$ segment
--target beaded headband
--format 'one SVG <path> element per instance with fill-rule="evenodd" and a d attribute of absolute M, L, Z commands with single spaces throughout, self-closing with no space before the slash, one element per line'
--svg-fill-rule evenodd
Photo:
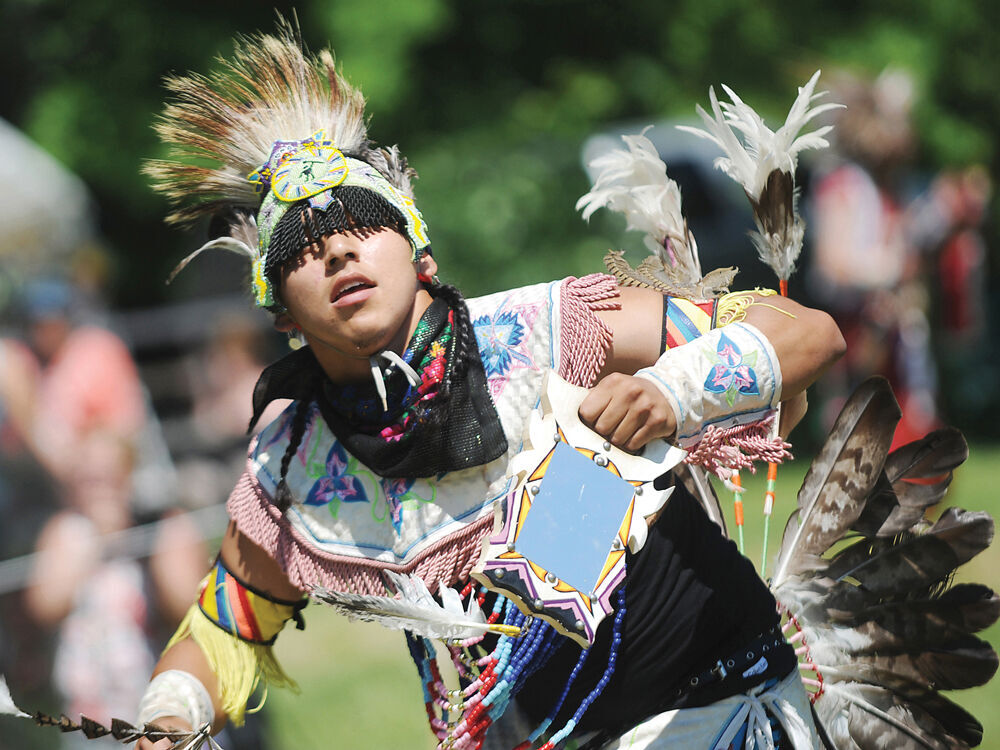
<path fill-rule="evenodd" d="M 343 154 L 321 129 L 308 138 L 300 141 L 275 141 L 268 161 L 247 177 L 264 196 L 257 218 L 259 252 L 253 263 L 253 284 L 256 301 L 259 306 L 269 307 L 274 304 L 274 294 L 267 270 L 267 256 L 276 225 L 295 203 L 305 200 L 311 208 L 325 211 L 335 199 L 334 187 L 361 187 L 379 195 L 398 211 L 405 223 L 406 235 L 413 249 L 413 260 L 418 259 L 429 244 L 424 220 L 410 197 L 396 188 L 369 163 Z"/>

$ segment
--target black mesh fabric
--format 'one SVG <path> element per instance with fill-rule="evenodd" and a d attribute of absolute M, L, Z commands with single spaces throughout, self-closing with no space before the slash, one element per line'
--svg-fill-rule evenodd
<path fill-rule="evenodd" d="M 327 379 L 308 346 L 288 355 L 266 369 L 258 381 L 254 394 L 254 424 L 269 402 L 277 398 L 306 399 L 315 400 L 326 423 L 349 452 L 382 477 L 407 479 L 432 476 L 485 464 L 503 455 L 507 449 L 507 441 L 486 384 L 486 377 L 478 352 L 469 352 L 464 377 L 455 378 L 442 402 L 432 408 L 446 410 L 442 418 L 431 420 L 420 420 L 397 441 L 387 441 L 377 433 L 362 432 L 335 409 L 328 396 L 336 386 Z M 433 336 L 447 318 L 448 304 L 436 298 L 424 315 L 432 317 L 429 335 Z M 396 367 L 383 370 L 388 392 L 394 391 L 392 380 L 406 377 Z M 376 398 L 374 382 L 353 385 L 364 397 Z M 449 370 L 454 362 L 456 335 L 452 338 L 447 357 Z M 410 342 L 414 349 L 421 342 Z"/>

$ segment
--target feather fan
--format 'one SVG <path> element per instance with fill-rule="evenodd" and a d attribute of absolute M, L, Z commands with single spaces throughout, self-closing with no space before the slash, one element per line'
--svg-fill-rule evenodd
<path fill-rule="evenodd" d="M 476 604 L 475 597 L 471 597 L 467 608 L 463 607 L 459 595 L 455 590 L 445 586 L 439 586 L 440 605 L 432 596 L 421 578 L 387 571 L 385 575 L 397 592 L 396 597 L 352 594 L 333 591 L 321 586 L 314 586 L 310 596 L 316 600 L 328 605 L 353 620 L 375 622 L 387 628 L 410 631 L 423 637 L 441 639 L 462 639 L 482 635 L 487 632 L 516 635 L 520 628 L 498 624 L 490 624 Z"/>
<path fill-rule="evenodd" d="M 798 156 L 802 151 L 827 147 L 826 135 L 833 126 L 824 126 L 800 136 L 800 131 L 817 116 L 842 105 L 832 103 L 812 105 L 827 92 L 813 93 L 821 71 L 817 71 L 806 85 L 800 88 L 783 126 L 776 131 L 771 131 L 757 112 L 749 106 L 729 87 L 722 85 L 731 102 L 719 102 L 714 89 L 710 88 L 711 115 L 698 105 L 697 111 L 705 124 L 705 130 L 679 125 L 679 129 L 710 140 L 725 153 L 714 164 L 742 186 L 752 205 L 757 231 L 751 235 L 761 259 L 774 270 L 780 280 L 787 281 L 791 275 L 802 247 L 804 224 L 796 209 L 796 189 L 794 179 Z"/>
<path fill-rule="evenodd" d="M 999 661 L 990 644 L 975 635 L 1000 617 L 1000 600 L 992 590 L 979 584 L 948 585 L 956 568 L 987 548 L 993 540 L 993 522 L 987 513 L 947 508 L 933 524 L 924 517 L 929 508 L 943 496 L 953 471 L 968 456 L 965 441 L 956 430 L 945 428 L 889 453 L 888 449 L 899 414 L 898 407 L 885 380 L 872 378 L 851 396 L 808 472 L 799 495 L 799 507 L 787 525 L 771 591 L 801 633 L 799 649 L 807 669 L 816 673 L 814 700 L 817 715 L 837 748 L 966 748 L 980 743 L 983 730 L 974 717 L 938 692 L 978 686 L 993 678 Z"/>
<path fill-rule="evenodd" d="M 628 229 L 643 232 L 645 245 L 651 254 L 635 270 L 624 260 L 622 251 L 611 251 L 605 258 L 606 267 L 624 286 L 642 286 L 685 297 L 703 299 L 727 291 L 736 273 L 735 268 L 716 269 L 703 277 L 696 243 L 682 214 L 680 188 L 667 174 L 667 168 L 651 141 L 644 135 L 648 127 L 641 134 L 621 136 L 628 150 L 615 149 L 593 160 L 589 165 L 597 174 L 592 189 L 580 198 L 576 206 L 586 221 L 602 206 L 625 215 Z"/>

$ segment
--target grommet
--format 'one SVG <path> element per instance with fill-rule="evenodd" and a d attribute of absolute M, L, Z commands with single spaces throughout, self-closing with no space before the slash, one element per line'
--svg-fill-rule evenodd
<path fill-rule="evenodd" d="M 696 687 L 699 683 L 699 679 L 698 677 L 694 677 L 690 679 L 690 684 L 692 687 Z"/>
<path fill-rule="evenodd" d="M 735 666 L 735 660 L 731 659 L 728 659 L 726 663 L 727 667 L 731 668 Z"/>
<path fill-rule="evenodd" d="M 748 651 L 746 655 L 746 659 L 750 660 L 754 659 L 754 652 L 750 651 Z"/>
<path fill-rule="evenodd" d="M 770 650 L 770 646 L 768 644 L 764 644 L 762 647 L 762 652 L 766 653 L 767 652 Z"/>

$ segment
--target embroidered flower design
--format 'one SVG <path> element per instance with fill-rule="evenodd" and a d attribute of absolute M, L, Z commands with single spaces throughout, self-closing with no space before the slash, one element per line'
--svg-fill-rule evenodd
<path fill-rule="evenodd" d="M 305 500 L 305 504 L 314 506 L 325 505 L 335 501 L 352 502 L 368 502 L 369 499 L 362 483 L 357 477 L 349 474 L 349 458 L 347 452 L 335 441 L 327 457 L 326 466 L 326 473 L 315 482 L 310 489 Z"/>
<path fill-rule="evenodd" d="M 386 496 L 391 514 L 391 522 L 396 533 L 400 533 L 402 524 L 402 503 L 406 498 L 414 484 L 414 479 L 396 478 L 398 479 L 382 479 L 381 484 Z"/>
<path fill-rule="evenodd" d="M 705 390 L 714 393 L 724 393 L 729 406 L 733 407 L 738 395 L 759 395 L 757 376 L 753 368 L 756 362 L 757 352 L 752 352 L 744 356 L 738 346 L 722 333 L 716 351 L 706 351 L 710 359 L 714 358 L 715 362 L 704 384 Z"/>
<path fill-rule="evenodd" d="M 516 349 L 524 336 L 524 326 L 519 322 L 517 313 L 510 311 L 500 311 L 493 317 L 486 315 L 474 320 L 473 327 L 487 377 L 502 376 L 510 369 L 512 360 L 529 366 L 531 361 Z"/>

